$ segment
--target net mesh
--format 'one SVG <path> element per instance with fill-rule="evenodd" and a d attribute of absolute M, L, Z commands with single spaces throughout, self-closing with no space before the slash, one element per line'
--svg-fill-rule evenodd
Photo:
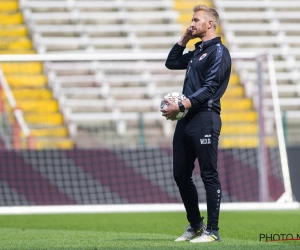
<path fill-rule="evenodd" d="M 172 174 L 172 136 L 176 122 L 167 121 L 162 118 L 159 109 L 161 98 L 168 92 L 181 91 L 184 71 L 171 72 L 165 69 L 163 61 L 87 61 L 78 62 L 18 62 L 0 63 L 6 80 L 30 130 L 30 136 L 26 136 L 15 116 L 16 107 L 11 107 L 2 83 L 1 100 L 1 119 L 0 134 L 1 140 L 0 163 L 0 206 L 90 204 L 178 203 L 182 202 Z M 236 71 L 232 75 L 228 89 L 222 101 L 222 112 L 223 126 L 220 139 L 218 166 L 223 193 L 223 202 L 260 201 L 261 188 L 267 189 L 267 201 L 275 201 L 283 194 L 284 188 L 274 120 L 272 108 L 264 119 L 266 125 L 264 138 L 259 137 L 257 106 L 257 83 L 253 81 L 254 91 L 250 94 L 244 93 L 245 87 L 238 78 L 240 72 Z M 193 179 L 198 190 L 199 202 L 205 202 L 206 198 L 205 189 L 201 180 L 199 167 L 196 160 Z M 261 186 L 261 149 L 264 153 L 265 185 Z"/>
<path fill-rule="evenodd" d="M 22 205 L 52 205 L 83 204 L 124 204 L 147 203 L 177 203 L 182 202 L 172 176 L 172 157 L 170 148 L 145 148 L 143 149 L 125 149 L 121 150 L 101 149 L 48 150 L 2 151 L 0 160 L 1 168 L 1 193 L 0 198 L 1 206 Z M 256 157 L 256 149 L 237 150 L 233 149 L 219 149 L 219 169 L 223 192 L 223 202 L 259 201 L 259 181 L 256 161 L 252 159 L 252 163 L 247 159 Z M 271 200 L 276 200 L 283 192 L 282 179 L 274 169 L 268 176 Z M 195 167 L 194 180 L 199 192 L 199 202 L 205 202 L 205 190 L 201 180 L 198 166 Z M 275 153 L 271 149 L 270 154 Z"/>

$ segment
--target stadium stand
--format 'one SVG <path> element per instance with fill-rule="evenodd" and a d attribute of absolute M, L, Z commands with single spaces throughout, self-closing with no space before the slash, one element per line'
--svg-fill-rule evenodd
<path fill-rule="evenodd" d="M 146 126 L 148 139 L 147 144 L 151 144 L 153 138 L 161 138 L 161 144 L 165 142 L 164 136 L 170 137 L 174 123 L 163 121 L 158 111 L 161 96 L 170 91 L 181 91 L 183 71 L 170 71 L 165 69 L 163 61 L 150 62 L 138 61 L 133 63 L 115 62 L 102 63 L 98 62 L 48 62 L 43 65 L 44 75 L 31 76 L 33 81 L 41 86 L 47 83 L 52 90 L 54 99 L 59 100 L 59 105 L 52 99 L 48 106 L 50 113 L 61 108 L 63 117 L 59 114 L 50 120 L 64 122 L 69 126 L 70 135 L 78 146 L 98 146 L 99 140 L 93 140 L 103 130 L 113 138 L 116 133 L 123 138 L 124 143 L 128 143 L 128 136 L 139 136 L 142 128 Z M 20 8 L 24 14 L 24 22 L 27 24 L 34 48 L 39 53 L 102 53 L 149 52 L 153 51 L 167 53 L 190 22 L 192 7 L 199 2 L 178 0 L 150 1 L 88 1 L 78 0 L 46 1 L 20 0 Z M 272 1 L 268 4 L 258 1 L 257 8 L 250 9 L 249 1 L 215 1 L 214 3 L 223 19 L 218 32 L 231 51 L 254 51 L 263 52 L 270 48 L 276 58 L 277 78 L 279 82 L 280 100 L 282 106 L 288 110 L 292 109 L 296 112 L 299 106 L 297 83 L 299 78 L 293 62 L 297 61 L 297 53 L 292 56 L 288 56 L 282 52 L 289 50 L 297 51 L 297 47 L 292 47 L 298 40 L 294 24 L 283 30 L 287 26 L 281 26 L 275 21 L 271 21 L 270 6 L 274 3 L 279 14 L 277 18 L 284 17 L 284 11 L 278 1 Z M 252 82 L 256 81 L 255 63 L 249 61 L 235 65 L 228 89 L 222 103 L 224 124 L 221 142 L 222 147 L 257 145 L 257 140 L 250 135 L 257 134 L 257 115 L 252 98 Z M 230 138 L 243 133 L 249 136 L 240 137 L 240 142 L 233 142 Z M 17 82 L 21 84 L 20 78 L 14 76 L 7 79 L 12 83 Z M 35 105 L 19 101 L 26 109 L 30 109 Z M 201 1 L 202 5 L 214 6 L 212 1 Z M 255 25 L 258 20 L 259 12 L 263 17 L 259 25 Z M 247 11 L 257 18 L 248 18 Z M 188 49 L 192 48 L 194 41 L 188 44 Z M 22 23 L 22 16 L 19 12 L 20 23 Z M 266 99 L 266 104 L 270 106 L 271 102 Z M 158 124 L 162 130 L 156 129 Z M 293 42 L 287 47 L 288 41 Z M 245 11 L 241 16 L 241 9 Z M 288 117 L 293 113 L 287 113 Z"/>
<path fill-rule="evenodd" d="M 300 103 L 300 42 L 299 37 L 300 33 L 298 24 L 300 17 L 300 2 L 295 0 L 281 1 L 276 0 L 268 1 L 246 1 L 214 0 L 215 5 L 222 17 L 222 25 L 227 42 L 229 47 L 232 52 L 248 51 L 256 51 L 262 53 L 268 52 L 273 54 L 275 60 L 276 76 L 277 79 L 280 105 L 288 125 L 288 142 L 291 144 L 299 143 Z M 249 97 L 254 95 L 250 89 L 253 82 L 256 79 L 255 70 L 257 66 L 252 62 L 244 62 L 237 65 L 237 69 L 242 81 L 245 85 L 246 95 Z M 269 99 L 264 102 L 270 108 L 273 104 Z M 263 78 L 268 79 L 269 77 L 266 73 Z M 270 92 L 269 87 L 264 90 Z"/>
<path fill-rule="evenodd" d="M 45 1 L 20 1 L 27 24 L 28 24 L 34 41 L 35 47 L 39 53 L 78 53 L 87 52 L 118 53 L 130 51 L 134 52 L 157 51 L 167 51 L 177 40 L 182 28 L 176 21 L 178 15 L 176 11 L 172 10 L 173 2 L 169 1 Z M 129 98 L 142 98 L 144 106 L 151 102 L 152 107 L 145 110 L 155 110 L 157 116 L 160 100 L 150 100 L 151 93 L 150 89 L 156 90 L 155 85 L 159 83 L 163 85 L 175 77 L 166 70 L 155 80 L 149 71 L 149 65 L 139 61 L 133 74 L 131 65 L 122 63 L 121 67 L 112 63 L 104 65 L 111 68 L 105 69 L 102 64 L 95 67 L 88 64 L 80 63 L 71 64 L 51 63 L 45 64 L 45 69 L 49 80 L 49 84 L 53 89 L 54 96 L 59 100 L 66 119 L 69 123 L 70 131 L 77 131 L 77 124 L 73 125 L 76 119 L 88 126 L 85 115 L 96 118 L 95 111 L 107 110 L 108 105 L 98 106 L 104 99 L 107 104 L 112 103 L 105 99 L 106 94 L 110 94 L 110 99 L 114 101 L 114 105 L 109 112 L 118 113 L 118 105 L 127 106 L 128 112 L 133 110 L 134 106 L 129 106 L 132 102 L 121 101 L 126 97 L 126 93 L 133 91 L 140 94 Z M 160 62 L 155 64 L 151 68 L 157 68 L 159 72 L 165 66 Z M 161 122 L 161 117 L 155 119 L 154 123 Z M 161 89 L 160 96 L 168 92 Z M 79 142 L 84 142 L 82 138 L 77 137 Z M 140 114 L 135 110 L 135 117 Z M 87 141 L 88 145 L 93 135 Z M 77 72 L 73 74 L 76 67 Z M 140 120 L 134 118 L 135 122 Z M 91 102 L 91 98 L 96 99 Z M 105 117 L 109 117 L 106 112 Z"/>
<path fill-rule="evenodd" d="M 66 127 L 64 126 L 62 114 L 60 114 L 57 100 L 52 97 L 52 93 L 47 86 L 47 79 L 43 72 L 43 67 L 42 63 L 36 62 L 21 62 L 17 63 L 9 62 L 2 62 L 1 67 L 8 84 L 16 101 L 17 108 L 22 110 L 24 114 L 24 118 L 30 129 L 30 135 L 35 138 L 35 142 L 31 147 L 39 149 L 52 148 L 68 148 L 73 147 L 73 142 L 68 137 L 68 132 Z M 19 9 L 19 5 L 18 1 L 11 0 L 0 2 L 0 33 L 1 39 L 0 50 L 0 54 L 34 54 L 35 52 L 29 34 L 28 30 L 24 22 L 22 13 Z M 20 130 L 16 131 L 4 131 L 2 138 L 6 138 L 6 145 L 8 148 L 11 140 L 12 147 L 17 148 L 25 148 L 29 146 L 21 140 L 10 139 L 14 137 L 25 137 Z M 4 103 L 1 115 L 2 124 L 9 122 L 14 124 L 13 112 L 6 99 L 4 91 L 1 92 Z M 7 123 L 4 127 L 8 130 Z M 5 113 L 8 113 L 8 119 Z"/>
<path fill-rule="evenodd" d="M 158 110 L 159 104 L 163 95 L 171 91 L 181 91 L 183 71 L 169 71 L 164 66 L 164 61 L 151 62 L 139 61 L 134 63 L 114 62 L 105 63 L 85 62 L 66 63 L 48 62 L 44 64 L 44 70 L 47 74 L 48 84 L 52 88 L 54 97 L 58 99 L 72 138 L 79 147 L 99 146 L 98 135 L 110 137 L 102 141 L 107 146 L 118 135 L 118 145 L 128 144 L 128 138 L 140 136 L 141 131 L 145 126 L 147 145 L 157 144 L 162 145 L 170 143 L 165 137 L 170 138 L 174 127 L 174 123 L 163 120 Z M 190 22 L 192 7 L 199 2 L 193 1 L 88 1 L 29 1 L 19 1 L 32 36 L 36 50 L 40 53 L 100 53 L 147 52 L 155 51 L 167 53 Z M 245 98 L 243 88 L 239 83 L 238 75 L 233 73 L 223 105 L 225 125 L 223 131 L 224 136 L 221 143 L 222 147 L 229 147 L 233 145 L 231 138 L 236 133 L 243 133 L 247 132 L 250 137 L 242 138 L 238 144 L 243 145 L 257 145 L 257 141 L 251 137 L 257 130 L 257 115 L 254 110 L 252 102 L 249 98 Z M 213 5 L 211 1 L 202 1 L 209 6 Z M 188 49 L 192 48 L 194 41 L 188 44 Z M 232 105 L 233 101 L 239 105 Z M 162 128 L 157 130 L 157 125 Z M 137 144 L 134 139 L 133 145 Z"/>
<path fill-rule="evenodd" d="M 34 34 L 34 39 L 38 52 L 64 52 L 68 51 L 73 53 L 78 52 L 111 52 L 119 52 L 123 49 L 137 51 L 164 48 L 169 48 L 174 43 L 177 36 L 172 36 L 174 33 L 178 35 L 178 25 L 174 24 L 178 16 L 176 11 L 172 10 L 172 1 L 168 0 L 160 1 L 154 1 L 46 1 L 42 4 L 36 1 L 23 1 L 22 6 L 26 20 Z M 57 25 L 62 25 L 62 29 L 58 35 L 56 31 L 51 37 L 51 30 L 53 31 Z M 166 30 L 161 24 L 170 24 L 170 29 Z M 75 34 L 70 32 L 75 29 Z"/>
<path fill-rule="evenodd" d="M 0 34 L 1 38 L 0 45 L 0 54 L 21 54 L 26 53 L 24 54 L 35 53 L 32 49 L 32 43 L 28 37 L 28 31 L 26 27 L 23 23 L 23 17 L 21 13 L 18 8 L 18 1 L 1 1 L 0 6 L 0 23 L 1 27 Z"/>

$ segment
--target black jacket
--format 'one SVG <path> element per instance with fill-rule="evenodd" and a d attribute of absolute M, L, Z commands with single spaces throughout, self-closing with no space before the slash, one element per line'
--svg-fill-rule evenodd
<path fill-rule="evenodd" d="M 189 116 L 198 112 L 206 110 L 212 110 L 220 114 L 221 110 L 220 99 L 224 93 L 228 85 L 231 69 L 231 58 L 228 50 L 222 43 L 220 37 L 215 38 L 204 42 L 199 42 L 195 44 L 195 50 L 183 54 L 183 52 L 186 47 L 181 46 L 177 43 L 174 45 L 169 54 L 165 64 L 167 68 L 176 70 L 181 69 L 187 69 L 182 92 L 191 102 L 192 106 L 189 111 Z"/>

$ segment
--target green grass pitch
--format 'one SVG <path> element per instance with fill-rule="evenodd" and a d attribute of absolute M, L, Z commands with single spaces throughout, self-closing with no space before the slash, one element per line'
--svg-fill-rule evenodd
<path fill-rule="evenodd" d="M 300 210 L 281 211 L 221 212 L 220 217 L 220 230 L 221 242 L 191 244 L 187 242 L 174 242 L 174 239 L 182 234 L 187 224 L 184 212 L 157 213 L 122 213 L 100 214 L 69 214 L 47 215 L 0 215 L 0 249 L 15 250 L 85 250 L 120 249 L 157 249 L 161 250 L 168 249 L 262 249 L 300 249 L 300 240 L 273 242 L 260 241 L 260 234 L 287 234 L 300 235 Z"/>

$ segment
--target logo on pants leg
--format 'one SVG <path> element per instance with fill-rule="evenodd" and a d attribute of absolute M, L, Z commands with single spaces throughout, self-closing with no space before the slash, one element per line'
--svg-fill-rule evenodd
<path fill-rule="evenodd" d="M 210 135 L 205 135 L 203 139 L 200 139 L 200 144 L 211 144 L 211 135 L 209 134 Z"/>

